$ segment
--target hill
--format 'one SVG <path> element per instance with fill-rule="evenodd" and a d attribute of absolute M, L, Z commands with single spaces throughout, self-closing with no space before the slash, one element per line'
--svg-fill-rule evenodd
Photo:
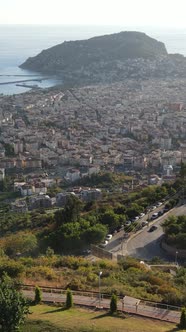
<path fill-rule="evenodd" d="M 176 77 L 186 77 L 186 58 L 180 54 L 169 55 L 164 44 L 148 36 L 144 33 L 138 32 L 127 31 L 114 34 L 96 37 L 86 40 L 72 41 L 64 42 L 41 52 L 37 56 L 28 58 L 20 67 L 49 75 L 56 75 L 63 80 L 63 82 L 71 85 L 75 84 L 110 83 L 120 81 L 127 79 L 138 79 Z"/>
<path fill-rule="evenodd" d="M 119 33 L 96 37 L 87 40 L 73 41 L 68 41 L 43 51 L 35 57 L 28 58 L 20 67 L 45 72 L 55 72 L 62 71 L 67 69 L 72 70 L 93 64 L 97 62 L 105 62 L 118 60 L 142 58 L 153 58 L 168 54 L 163 43 L 159 42 L 152 38 L 148 37 L 145 33 L 137 32 L 121 32 Z"/>

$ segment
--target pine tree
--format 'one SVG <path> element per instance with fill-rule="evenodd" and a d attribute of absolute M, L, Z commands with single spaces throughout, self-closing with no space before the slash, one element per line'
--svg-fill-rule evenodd
<path fill-rule="evenodd" d="M 42 300 L 42 293 L 41 289 L 37 286 L 35 288 L 35 297 L 34 302 L 35 304 L 39 304 Z"/>
<path fill-rule="evenodd" d="M 186 329 L 186 308 L 182 308 L 182 310 L 180 320 L 179 328 L 182 329 Z"/>
<path fill-rule="evenodd" d="M 116 312 L 117 312 L 117 297 L 114 293 L 111 298 L 110 305 L 110 313 L 112 314 Z"/>
<path fill-rule="evenodd" d="M 70 289 L 67 290 L 66 299 L 66 308 L 69 309 L 73 306 L 73 302 L 72 293 Z"/>

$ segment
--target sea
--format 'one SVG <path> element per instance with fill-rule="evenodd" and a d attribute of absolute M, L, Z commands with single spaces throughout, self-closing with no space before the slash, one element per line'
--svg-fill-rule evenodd
<path fill-rule="evenodd" d="M 17 85 L 21 83 L 20 81 L 29 80 L 29 81 L 22 83 L 31 86 L 37 84 L 39 87 L 44 88 L 51 87 L 62 83 L 63 82 L 56 77 L 49 77 L 44 76 L 39 73 L 21 69 L 19 66 L 29 57 L 35 56 L 43 50 L 66 41 L 73 40 L 78 40 L 85 39 L 100 35 L 116 33 L 123 31 L 139 31 L 144 32 L 150 36 L 164 43 L 167 49 L 168 53 L 179 53 L 186 56 L 186 29 L 170 29 L 151 27 L 138 27 L 116 26 L 111 26 L 59 25 L 23 25 L 0 25 L 0 94 L 9 95 L 22 93 L 30 90 L 30 87 L 21 87 Z M 42 81 L 36 81 L 37 79 Z"/>

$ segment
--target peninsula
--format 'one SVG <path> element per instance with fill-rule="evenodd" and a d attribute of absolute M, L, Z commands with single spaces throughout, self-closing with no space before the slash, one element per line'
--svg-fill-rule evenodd
<path fill-rule="evenodd" d="M 26 69 L 32 70 L 47 74 L 56 75 L 62 77 L 64 82 L 78 83 L 110 83 L 120 81 L 124 79 L 132 78 L 167 77 L 186 77 L 186 64 L 185 57 L 181 55 L 169 55 L 164 44 L 148 36 L 144 33 L 140 32 L 125 31 L 123 32 L 91 38 L 87 40 L 69 41 L 52 47 L 33 57 L 28 58 L 20 67 Z"/>

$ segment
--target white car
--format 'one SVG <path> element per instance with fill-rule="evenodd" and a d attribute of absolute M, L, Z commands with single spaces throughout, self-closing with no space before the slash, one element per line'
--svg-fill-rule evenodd
<path fill-rule="evenodd" d="M 152 217 L 151 215 L 151 220 L 153 220 L 157 218 L 158 218 L 158 213 L 153 213 Z"/>
<path fill-rule="evenodd" d="M 108 242 L 106 239 L 104 242 L 100 244 L 100 248 L 101 247 L 103 248 L 107 246 Z"/>
<path fill-rule="evenodd" d="M 131 221 L 129 220 L 125 222 L 125 226 L 130 226 L 131 225 Z"/>
<path fill-rule="evenodd" d="M 108 234 L 106 237 L 107 242 L 108 241 L 112 239 L 112 234 Z"/>
<path fill-rule="evenodd" d="M 144 213 L 140 213 L 139 217 L 142 218 L 146 215 Z"/>

